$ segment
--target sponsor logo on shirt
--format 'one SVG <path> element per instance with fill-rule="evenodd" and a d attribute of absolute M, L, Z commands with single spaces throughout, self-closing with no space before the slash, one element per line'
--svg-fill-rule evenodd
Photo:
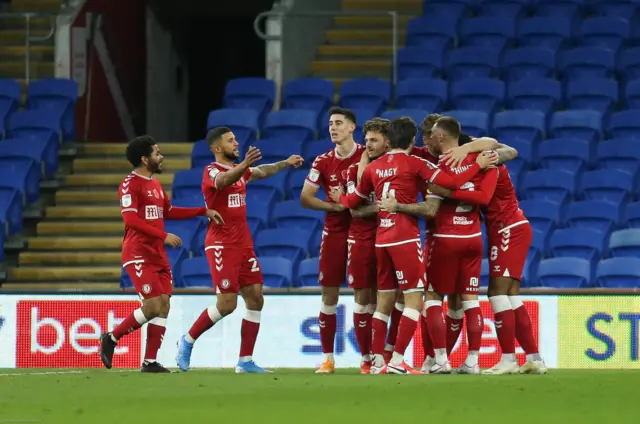
<path fill-rule="evenodd" d="M 228 198 L 228 207 L 231 208 L 236 208 L 246 206 L 246 195 L 237 193 L 235 194 L 230 194 Z"/>
<path fill-rule="evenodd" d="M 475 222 L 472 220 L 470 220 L 466 217 L 462 217 L 454 216 L 453 219 L 453 224 L 456 225 L 471 225 Z"/>
<path fill-rule="evenodd" d="M 163 207 L 161 207 L 154 205 L 148 205 L 146 206 L 145 207 L 145 218 L 146 220 L 150 220 L 163 219 Z"/>
<path fill-rule="evenodd" d="M 392 227 L 394 224 L 393 220 L 388 218 L 381 218 L 379 226 L 385 228 Z"/>
<path fill-rule="evenodd" d="M 125 208 L 131 206 L 132 203 L 132 199 L 131 194 L 126 194 L 121 197 L 121 206 Z"/>

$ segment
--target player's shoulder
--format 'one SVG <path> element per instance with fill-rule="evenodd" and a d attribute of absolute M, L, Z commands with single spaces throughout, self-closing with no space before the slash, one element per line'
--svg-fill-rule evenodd
<path fill-rule="evenodd" d="M 122 181 L 119 187 L 122 189 L 126 190 L 139 185 L 144 182 L 144 178 L 138 176 L 136 173 L 132 171 L 132 172 L 125 177 Z"/>
<path fill-rule="evenodd" d="M 313 162 L 312 167 L 317 168 L 335 159 L 335 150 L 332 148 L 326 152 L 318 155 L 316 157 Z"/>
<path fill-rule="evenodd" d="M 411 162 L 416 164 L 417 165 L 425 166 L 431 169 L 435 169 L 438 168 L 438 165 L 422 157 L 417 156 L 413 155 L 409 155 Z"/>
<path fill-rule="evenodd" d="M 222 172 L 229 170 L 217 162 L 213 162 L 204 167 L 203 176 L 203 178 L 215 178 L 215 176 Z"/>

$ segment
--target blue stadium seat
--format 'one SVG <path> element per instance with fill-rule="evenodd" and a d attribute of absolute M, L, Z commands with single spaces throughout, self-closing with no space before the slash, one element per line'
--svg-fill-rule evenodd
<path fill-rule="evenodd" d="M 621 170 L 635 176 L 640 169 L 640 140 L 614 139 L 605 142 L 599 143 L 597 147 L 597 163 L 604 168 Z"/>
<path fill-rule="evenodd" d="M 410 46 L 398 50 L 397 54 L 398 80 L 401 81 L 412 78 L 429 78 L 434 77 L 440 74 L 444 64 L 443 57 L 443 53 L 442 49 L 430 49 L 423 46 Z"/>
<path fill-rule="evenodd" d="M 191 169 L 189 170 L 180 171 L 175 173 L 172 190 L 173 199 L 190 198 L 194 198 L 198 197 L 202 200 L 202 193 L 203 169 Z"/>
<path fill-rule="evenodd" d="M 549 245 L 551 252 L 554 257 L 575 257 L 585 259 L 591 262 L 600 258 L 601 254 L 606 251 L 606 241 L 607 235 L 596 230 L 592 230 L 581 228 L 573 228 L 569 229 L 561 229 L 554 231 L 551 236 Z"/>
<path fill-rule="evenodd" d="M 213 286 L 212 278 L 206 257 L 202 256 L 186 259 L 182 261 L 181 270 L 181 282 L 182 287 L 195 288 L 207 288 L 211 289 Z"/>
<path fill-rule="evenodd" d="M 165 232 L 176 234 L 183 241 L 183 247 L 189 251 L 198 249 L 196 241 L 196 234 L 200 227 L 199 225 L 201 221 L 198 219 L 191 220 L 165 220 Z"/>
<path fill-rule="evenodd" d="M 286 185 L 286 193 L 285 191 L 286 198 L 293 199 L 298 199 L 307 176 L 310 172 L 306 169 L 298 169 L 296 170 L 292 170 L 289 172 L 288 179 Z"/>
<path fill-rule="evenodd" d="M 595 143 L 596 141 L 600 140 L 602 132 L 602 116 L 599 112 L 587 110 L 565 110 L 556 112 L 552 116 L 550 126 L 550 132 L 553 137 L 573 137 L 587 140 L 591 143 Z"/>
<path fill-rule="evenodd" d="M 538 16 L 555 16 L 574 17 L 579 14 L 580 14 L 587 0 L 537 0 L 532 3 L 535 9 L 535 14 Z"/>
<path fill-rule="evenodd" d="M 259 148 L 262 154 L 262 159 L 257 164 L 257 165 L 273 163 L 288 159 L 292 155 L 302 155 L 304 142 L 303 140 L 291 138 L 279 138 L 263 138 L 254 145 Z"/>
<path fill-rule="evenodd" d="M 381 117 L 386 119 L 391 120 L 395 119 L 399 117 L 409 117 L 413 119 L 416 123 L 419 128 L 422 121 L 430 112 L 425 110 L 417 109 L 396 109 L 392 110 L 388 110 L 382 113 Z"/>
<path fill-rule="evenodd" d="M 292 200 L 275 203 L 272 215 L 272 220 L 276 227 L 281 228 L 286 228 L 294 230 L 300 230 L 314 232 L 322 228 L 324 220 L 325 213 L 321 211 L 316 211 L 304 208 L 300 204 L 299 200 Z"/>
<path fill-rule="evenodd" d="M 513 184 L 516 188 L 520 186 L 520 183 L 522 175 L 529 170 L 529 165 L 520 155 L 520 149 L 515 148 L 519 154 L 516 158 L 506 163 L 506 166 Z M 527 146 L 530 147 L 530 145 Z"/>
<path fill-rule="evenodd" d="M 561 83 L 555 79 L 545 78 L 526 78 L 510 84 L 508 90 L 508 104 L 510 108 L 515 109 L 537 110 L 547 115 L 556 110 L 562 99 L 562 90 Z"/>
<path fill-rule="evenodd" d="M 208 145 L 206 140 L 202 139 L 204 140 L 199 140 L 194 143 L 191 155 L 191 167 L 194 168 L 201 169 L 213 162 L 215 159 Z"/>
<path fill-rule="evenodd" d="M 525 172 L 533 168 L 537 167 L 537 155 L 538 143 L 534 143 L 533 141 L 528 141 L 516 138 L 512 139 L 508 137 L 509 133 L 506 131 L 506 137 L 497 137 L 518 151 L 518 156 L 512 160 L 506 163 L 506 165 L 510 172 Z M 519 189 L 518 185 L 515 189 Z"/>
<path fill-rule="evenodd" d="M 492 135 L 501 140 L 516 141 L 533 145 L 537 145 L 544 137 L 546 125 L 545 124 L 545 117 L 542 112 L 535 110 L 511 110 L 509 111 L 501 112 L 494 115 L 493 130 Z"/>
<path fill-rule="evenodd" d="M 177 248 L 172 248 L 167 246 L 166 250 L 170 265 L 172 270 L 172 274 L 176 275 L 180 275 L 182 262 L 189 257 L 189 251 L 185 247 L 181 246 Z M 174 284 L 178 284 L 182 281 L 174 281 Z"/>
<path fill-rule="evenodd" d="M 334 89 L 334 85 L 331 81 L 320 78 L 300 78 L 289 81 L 284 85 L 283 94 L 283 101 L 281 109 L 303 109 L 313 111 L 319 119 L 326 119 L 326 114 L 333 102 Z"/>
<path fill-rule="evenodd" d="M 481 264 L 480 286 L 483 287 L 488 287 L 490 276 L 489 264 L 489 260 L 487 258 L 483 258 Z"/>
<path fill-rule="evenodd" d="M 311 237 L 311 232 L 297 231 L 293 232 L 288 229 L 267 229 L 258 233 L 255 240 L 255 245 L 256 253 L 260 256 L 274 256 L 287 258 L 293 262 L 295 269 L 300 260 L 304 259 L 307 255 Z"/>
<path fill-rule="evenodd" d="M 317 117 L 314 112 L 307 110 L 299 110 L 289 109 L 271 112 L 267 115 L 261 136 L 263 138 L 278 138 L 282 140 L 296 140 L 301 141 L 315 139 L 315 135 L 317 127 Z"/>
<path fill-rule="evenodd" d="M 640 259 L 636 258 L 625 258 L 614 258 L 601 260 L 597 267 L 596 276 L 597 282 L 601 287 L 610 288 L 636 288 L 640 286 Z"/>
<path fill-rule="evenodd" d="M 544 287 L 563 289 L 575 289 L 590 286 L 592 278 L 592 267 L 589 261 L 581 258 L 563 257 L 561 258 L 554 258 L 542 260 L 538 268 L 538 274 L 539 284 Z"/>
<path fill-rule="evenodd" d="M 507 17 L 516 20 L 524 15 L 531 0 L 487 0 L 480 2 L 480 16 L 496 16 Z"/>
<path fill-rule="evenodd" d="M 609 242 L 609 249 L 613 257 L 640 257 L 640 229 L 625 229 L 623 230 L 614 231 L 611 235 Z"/>
<path fill-rule="evenodd" d="M 607 134 L 612 138 L 626 138 L 640 140 L 640 109 L 633 110 L 628 110 L 615 113 L 611 116 L 608 127 Z"/>
<path fill-rule="evenodd" d="M 598 16 L 617 17 L 632 20 L 630 19 L 637 16 L 640 3 L 636 0 L 589 0 L 589 10 Z"/>
<path fill-rule="evenodd" d="M 553 76 L 556 66 L 556 52 L 550 49 L 539 47 L 523 47 L 506 51 L 502 58 L 502 67 L 508 80 L 515 81 L 527 78 L 545 78 Z"/>
<path fill-rule="evenodd" d="M 465 131 L 468 134 L 475 137 L 481 137 L 486 135 L 489 130 L 489 116 L 486 112 L 458 110 L 451 110 L 442 113 L 446 116 L 450 116 L 458 120 Z"/>
<path fill-rule="evenodd" d="M 617 51 L 630 35 L 630 26 L 627 20 L 620 17 L 592 17 L 594 18 L 585 19 L 581 24 L 578 30 L 578 41 L 582 46 L 602 47 L 613 51 Z"/>
<path fill-rule="evenodd" d="M 537 278 L 536 273 L 542 256 L 540 251 L 531 251 L 531 249 L 528 253 L 527 258 L 524 265 L 522 273 L 521 284 L 522 287 L 535 287 L 538 283 L 536 279 Z"/>
<path fill-rule="evenodd" d="M 626 206 L 624 213 L 624 223 L 631 228 L 640 228 L 640 202 L 636 202 L 630 203 Z"/>
<path fill-rule="evenodd" d="M 560 63 L 565 78 L 572 79 L 595 77 L 607 78 L 611 77 L 615 68 L 615 52 L 601 47 L 580 47 L 565 51 L 560 54 Z"/>
<path fill-rule="evenodd" d="M 566 15 L 551 15 L 543 17 L 535 17 L 522 20 L 518 27 L 518 40 L 520 45 L 526 47 L 534 47 L 547 48 L 555 51 L 566 46 L 571 38 L 571 20 L 557 16 L 568 16 Z"/>
<path fill-rule="evenodd" d="M 76 81 L 69 79 L 46 78 L 30 83 L 27 90 L 27 97 L 26 104 L 29 109 L 45 110 L 49 109 L 61 118 L 60 126 L 63 140 L 76 140 L 75 117 L 75 107 L 78 97 L 78 85 Z"/>
<path fill-rule="evenodd" d="M 293 269 L 293 265 L 290 260 L 280 257 L 274 257 L 262 256 L 258 258 L 259 265 L 263 276 L 264 286 L 271 288 L 281 288 L 290 287 L 292 282 Z"/>
<path fill-rule="evenodd" d="M 205 201 L 203 197 L 202 192 L 201 192 L 196 195 L 188 196 L 177 198 L 174 197 L 171 201 L 172 205 L 178 207 L 205 207 Z"/>
<path fill-rule="evenodd" d="M 617 69 L 620 74 L 628 81 L 640 79 L 640 47 L 631 47 L 621 52 L 618 57 Z M 636 28 L 639 28 L 636 24 Z"/>
<path fill-rule="evenodd" d="M 60 115 L 57 111 L 49 109 L 43 110 L 29 110 L 16 112 L 11 116 L 8 131 L 9 137 L 22 139 L 24 142 L 33 143 L 35 150 L 43 152 L 43 159 L 45 163 L 46 175 L 51 175 L 57 171 L 58 167 L 58 150 L 60 138 Z"/>
<path fill-rule="evenodd" d="M 4 235 L 12 236 L 20 233 L 23 228 L 23 221 L 22 214 L 23 210 L 22 205 L 22 195 L 18 189 L 10 187 L 0 187 L 0 223 L 5 227 L 0 232 L 2 235 L 2 240 L 4 240 Z M 1 245 L 0 249 L 4 249 Z"/>
<path fill-rule="evenodd" d="M 618 84 L 615 80 L 603 78 L 585 78 L 578 80 L 573 80 L 569 81 L 567 86 L 566 103 L 568 109 L 585 109 L 598 111 L 604 115 L 611 113 L 618 101 Z"/>
<path fill-rule="evenodd" d="M 464 47 L 449 51 L 446 62 L 446 72 L 450 81 L 452 81 L 469 78 L 480 78 L 496 76 L 500 67 L 499 59 L 500 55 L 499 51 L 491 48 L 475 47 Z"/>
<path fill-rule="evenodd" d="M 461 18 L 470 15 L 474 8 L 476 1 L 474 0 L 423 0 L 423 15 L 426 16 L 435 17 L 441 20 L 447 20 L 455 23 Z"/>
<path fill-rule="evenodd" d="M 420 17 L 411 19 L 408 23 L 406 29 L 406 46 L 418 46 L 435 50 L 441 52 L 452 48 L 456 38 L 456 33 L 455 18 L 448 18 L 440 16 Z"/>
<path fill-rule="evenodd" d="M 257 202 L 247 202 L 247 218 L 251 232 L 254 235 L 261 230 L 267 228 L 270 221 L 271 208 L 265 207 L 263 203 Z"/>
<path fill-rule="evenodd" d="M 0 187 L 16 189 L 21 193 L 21 200 L 23 204 L 31 204 L 38 200 L 40 183 L 42 179 L 41 165 L 28 158 L 4 158 L 0 157 Z"/>
<path fill-rule="evenodd" d="M 295 286 L 306 287 L 318 287 L 318 281 L 319 257 L 312 257 L 301 261 L 299 266 L 297 279 L 294 284 Z"/>
<path fill-rule="evenodd" d="M 515 22 L 513 18 L 501 16 L 494 16 L 490 17 L 479 17 L 465 20 L 461 24 L 459 30 L 460 41 L 462 45 L 469 46 L 493 48 L 501 51 L 506 47 L 510 45 L 515 37 Z"/>
<path fill-rule="evenodd" d="M 545 170 L 531 171 L 525 174 L 522 185 L 522 192 L 525 193 L 527 199 L 534 200 L 546 200 L 560 204 L 573 197 L 576 191 L 577 180 L 575 175 L 561 170 Z"/>
<path fill-rule="evenodd" d="M 276 90 L 275 81 L 263 78 L 247 77 L 245 78 L 238 78 L 229 80 L 226 85 L 223 102 L 224 108 L 249 109 L 256 111 L 261 123 L 273 106 L 275 99 Z"/>
<path fill-rule="evenodd" d="M 559 204 L 553 202 L 542 200 L 523 200 L 519 202 L 519 206 L 523 211 L 530 223 L 533 230 L 541 233 L 542 239 L 541 246 L 545 245 L 548 237 L 553 229 L 562 225 L 562 210 Z"/>
<path fill-rule="evenodd" d="M 195 241 L 196 246 L 197 244 L 197 248 L 193 253 L 194 256 L 205 256 L 205 245 L 207 229 L 208 228 L 202 227 L 196 232 Z M 180 275 L 178 274 L 176 273 L 176 275 Z"/>
<path fill-rule="evenodd" d="M 28 158 L 34 161 L 40 166 L 42 174 L 47 177 L 51 177 L 58 166 L 58 159 L 56 149 L 50 148 L 51 144 L 44 139 L 37 139 L 33 140 L 23 139 L 13 139 L 9 138 L 0 143 L 0 157 L 7 158 Z"/>
<path fill-rule="evenodd" d="M 583 229 L 591 229 L 599 231 L 605 234 L 609 234 L 618 224 L 621 218 L 621 205 L 614 205 L 608 202 L 587 200 L 585 201 L 573 202 L 569 204 L 566 216 L 566 222 L 569 227 Z"/>
<path fill-rule="evenodd" d="M 583 174 L 580 186 L 580 190 L 584 197 L 589 200 L 601 200 L 616 204 L 625 203 L 633 196 L 635 188 L 634 180 L 632 176 L 625 172 L 614 170 L 595 170 Z"/>
<path fill-rule="evenodd" d="M 18 109 L 21 101 L 21 87 L 19 82 L 15 80 L 0 78 L 0 133 L 4 131 L 8 123 L 8 117 Z"/>
<path fill-rule="evenodd" d="M 263 193 L 268 197 L 270 192 L 275 191 L 276 199 L 280 199 L 284 198 L 286 181 L 288 172 L 282 171 L 268 178 L 251 180 L 247 187 L 247 196 L 260 197 Z"/>
<path fill-rule="evenodd" d="M 551 234 L 552 234 L 550 230 L 546 232 L 545 231 L 541 231 L 534 227 L 532 223 L 532 241 L 530 246 L 529 251 L 534 251 L 538 252 L 542 256 L 547 256 L 548 248 L 547 244 Z"/>
<path fill-rule="evenodd" d="M 489 78 L 470 78 L 454 82 L 451 87 L 451 94 L 450 101 L 453 108 L 460 110 L 474 110 L 488 112 L 494 112 L 502 107 L 505 97 L 505 84 L 501 80 Z"/>
<path fill-rule="evenodd" d="M 304 144 L 303 148 L 304 168 L 312 167 L 311 166 L 316 158 L 318 156 L 326 153 L 330 150 L 336 146 L 328 138 L 324 138 L 319 140 Z"/>
<path fill-rule="evenodd" d="M 346 81 L 340 86 L 340 106 L 352 109 L 364 109 L 373 111 L 374 115 L 380 114 L 387 106 L 390 100 L 392 90 L 390 82 L 375 78 L 358 78 Z"/>
<path fill-rule="evenodd" d="M 259 112 L 248 109 L 219 109 L 210 112 L 207 121 L 207 132 L 216 127 L 224 126 L 231 129 L 239 143 L 242 144 L 246 142 L 255 140 L 257 136 L 259 125 Z"/>
<path fill-rule="evenodd" d="M 640 78 L 635 80 L 629 81 L 626 87 L 624 95 L 624 101 L 626 105 L 629 109 L 633 109 L 640 110 Z M 640 50 L 638 52 L 640 55 Z"/>
<path fill-rule="evenodd" d="M 419 109 L 437 112 L 442 110 L 448 99 L 448 86 L 446 81 L 440 79 L 424 78 L 425 79 L 416 78 L 399 81 L 397 85 L 395 106 L 399 108 L 415 109 Z"/>
<path fill-rule="evenodd" d="M 554 141 L 546 141 L 541 144 L 538 151 L 538 156 L 541 166 L 548 169 L 556 169 L 570 172 L 574 174 L 582 172 L 591 162 L 591 150 L 588 142 L 581 140 L 566 139 L 561 142 Z"/>

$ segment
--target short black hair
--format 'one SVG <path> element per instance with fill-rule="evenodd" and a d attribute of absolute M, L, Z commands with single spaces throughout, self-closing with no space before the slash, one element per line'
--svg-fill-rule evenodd
<path fill-rule="evenodd" d="M 417 124 L 409 117 L 400 117 L 391 121 L 388 132 L 388 137 L 391 149 L 408 149 L 417 133 Z"/>
<path fill-rule="evenodd" d="M 223 135 L 228 133 L 231 132 L 231 129 L 227 127 L 217 127 L 212 129 L 207 133 L 206 139 L 208 146 L 212 146 L 215 143 L 220 140 Z"/>
<path fill-rule="evenodd" d="M 153 146 L 158 145 L 154 138 L 148 135 L 142 135 L 144 136 L 139 136 L 131 140 L 128 144 L 126 150 L 126 158 L 131 164 L 134 168 L 138 168 L 142 163 L 142 157 L 150 157 L 153 151 Z"/>
<path fill-rule="evenodd" d="M 471 137 L 467 134 L 465 133 L 461 133 L 458 140 L 459 141 L 459 145 L 463 145 L 471 142 L 472 141 Z"/>
<path fill-rule="evenodd" d="M 329 116 L 334 115 L 332 114 L 344 115 L 346 119 L 347 119 L 356 124 L 356 118 L 357 118 L 355 114 L 352 110 L 336 106 L 332 107 L 329 111 Z"/>

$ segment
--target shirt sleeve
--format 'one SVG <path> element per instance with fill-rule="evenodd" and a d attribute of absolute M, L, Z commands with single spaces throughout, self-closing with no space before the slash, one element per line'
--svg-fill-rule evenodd
<path fill-rule="evenodd" d="M 139 203 L 139 195 L 135 185 L 131 180 L 122 183 L 119 188 L 119 196 L 120 200 L 121 214 L 124 214 L 126 212 L 131 212 L 138 213 Z"/>
<path fill-rule="evenodd" d="M 494 194 L 497 182 L 498 174 L 497 168 L 493 167 L 487 170 L 484 175 L 478 189 L 473 191 L 465 190 L 455 190 L 449 198 L 461 201 L 465 203 L 474 204 L 482 206 L 486 206 L 490 201 Z"/>
<path fill-rule="evenodd" d="M 373 188 L 370 176 L 370 167 L 367 167 L 364 172 L 361 179 L 360 183 L 355 188 L 352 193 L 347 194 L 340 197 L 340 203 L 347 208 L 351 209 L 357 206 L 364 200 L 368 199 L 368 195 L 372 190 Z"/>
<path fill-rule="evenodd" d="M 438 168 L 434 171 L 428 181 L 447 189 L 453 190 L 457 189 L 472 178 L 481 170 L 479 164 L 474 163 L 469 169 L 455 176 L 450 175 L 442 171 Z"/>
<path fill-rule="evenodd" d="M 318 156 L 314 161 L 307 177 L 304 183 L 312 185 L 316 187 L 320 187 L 323 183 L 323 163 Z"/>

